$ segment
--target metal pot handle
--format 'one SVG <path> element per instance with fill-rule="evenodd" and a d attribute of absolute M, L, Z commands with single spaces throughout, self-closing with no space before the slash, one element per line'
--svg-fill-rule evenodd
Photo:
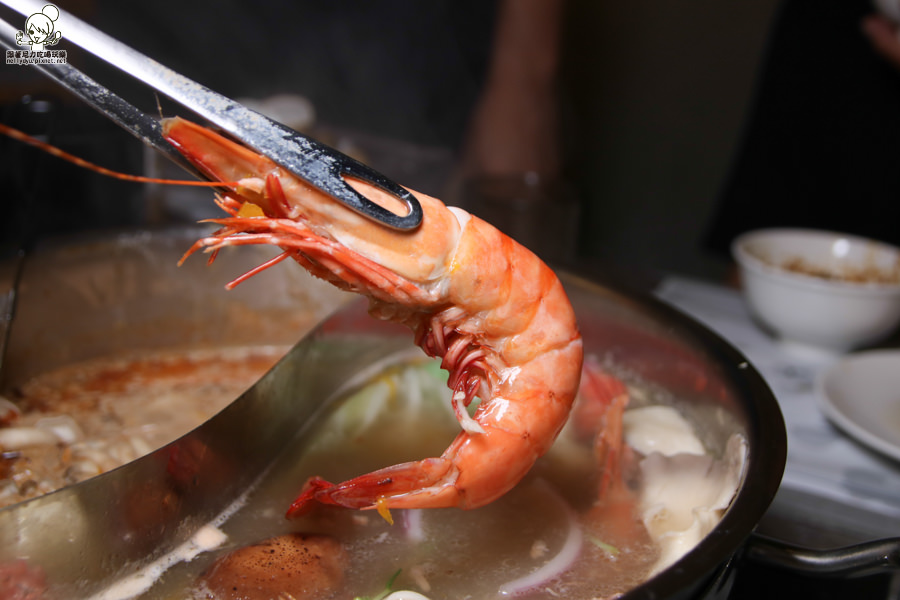
<path fill-rule="evenodd" d="M 816 575 L 834 577 L 854 577 L 893 572 L 900 569 L 900 538 L 888 538 L 835 549 L 825 550 L 812 549 L 794 545 L 762 535 L 754 534 L 748 540 L 744 553 L 747 559 L 761 564 Z"/>

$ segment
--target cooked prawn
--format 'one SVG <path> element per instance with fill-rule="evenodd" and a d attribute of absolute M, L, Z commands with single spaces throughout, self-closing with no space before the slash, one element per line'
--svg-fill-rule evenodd
<path fill-rule="evenodd" d="M 650 539 L 639 510 L 639 495 L 628 483 L 637 467 L 635 452 L 626 444 L 624 437 L 623 415 L 630 400 L 628 389 L 621 380 L 603 370 L 596 359 L 592 356 L 585 360 L 580 393 L 581 401 L 576 405 L 573 422 L 579 434 L 592 437 L 598 480 L 594 504 L 585 516 L 585 524 L 594 536 L 613 547 L 630 547 L 637 543 L 649 544 Z"/>
<path fill-rule="evenodd" d="M 272 244 L 284 251 L 255 272 L 289 257 L 340 288 L 368 296 L 370 315 L 402 323 L 413 330 L 416 342 L 428 355 L 441 357 L 453 391 L 452 402 L 462 430 L 441 456 L 390 466 L 335 485 L 317 477 L 307 482 L 287 513 L 296 517 L 318 503 L 365 509 L 448 507 L 474 508 L 491 502 L 513 487 L 548 449 L 567 420 L 579 383 L 582 361 L 582 343 L 570 302 L 556 274 L 531 252 L 479 218 L 418 193 L 424 214 L 422 225 L 414 232 L 396 232 L 360 216 L 260 155 L 201 126 L 177 118 L 164 120 L 164 135 L 177 149 L 211 179 L 240 182 L 217 199 L 231 216 L 214 220 L 222 228 L 215 234 L 198 241 L 185 256 L 200 249 L 214 252 L 229 245 Z M 368 183 L 348 178 L 348 183 L 365 196 L 391 210 L 397 200 Z M 478 397 L 481 401 L 472 417 L 465 409 Z"/>

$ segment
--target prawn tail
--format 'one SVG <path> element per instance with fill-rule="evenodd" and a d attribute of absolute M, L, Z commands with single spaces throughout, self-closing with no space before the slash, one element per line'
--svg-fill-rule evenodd
<path fill-rule="evenodd" d="M 365 474 L 338 484 L 331 483 L 319 477 L 311 477 L 305 484 L 300 493 L 290 506 L 286 514 L 289 519 L 300 517 L 307 513 L 318 504 L 340 506 L 353 509 L 432 508 L 455 506 L 459 504 L 459 493 L 454 484 L 457 478 L 456 470 L 451 460 L 444 458 L 429 458 L 396 465 Z"/>
<path fill-rule="evenodd" d="M 335 487 L 335 485 L 320 477 L 316 476 L 308 479 L 300 493 L 290 506 L 285 516 L 290 519 L 300 517 L 306 514 L 314 507 L 317 500 L 323 504 L 327 504 L 329 499 L 327 492 Z M 321 493 L 322 499 L 316 498 Z"/>

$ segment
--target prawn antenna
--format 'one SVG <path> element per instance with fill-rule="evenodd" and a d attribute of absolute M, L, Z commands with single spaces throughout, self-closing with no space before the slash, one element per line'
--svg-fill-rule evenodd
<path fill-rule="evenodd" d="M 158 113 L 160 120 L 164 119 L 163 118 L 163 113 L 159 96 L 159 94 L 154 91 L 154 96 Z"/>
<path fill-rule="evenodd" d="M 95 164 L 69 153 L 10 126 L 0 123 L 0 132 L 14 139 L 37 148 L 52 155 L 86 169 L 114 178 L 133 182 L 206 187 L 238 187 L 240 182 L 199 181 L 177 180 L 155 178 L 118 172 Z"/>

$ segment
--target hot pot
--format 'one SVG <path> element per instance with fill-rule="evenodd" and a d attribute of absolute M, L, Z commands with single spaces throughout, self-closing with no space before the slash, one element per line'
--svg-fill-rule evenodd
<path fill-rule="evenodd" d="M 189 542 L 202 525 L 217 519 L 241 519 L 240 501 L 265 478 L 266 467 L 283 448 L 314 427 L 330 402 L 384 362 L 386 356 L 413 348 L 409 331 L 368 318 L 363 300 L 352 300 L 286 264 L 228 293 L 223 283 L 265 259 L 249 251 L 227 253 L 210 269 L 197 259 L 178 270 L 174 263 L 200 232 L 190 229 L 172 232 L 136 233 L 51 247 L 28 258 L 21 280 L 17 312 L 4 366 L 7 387 L 38 371 L 72 360 L 138 346 L 199 345 L 297 340 L 307 328 L 305 322 L 341 307 L 307 333 L 263 379 L 199 428 L 167 446 L 112 472 L 0 511 L 0 564 L 25 557 L 32 567 L 44 570 L 51 585 L 69 596 L 88 595 L 116 576 L 145 569 L 162 555 Z M 748 456 L 741 486 L 719 525 L 680 561 L 627 594 L 627 598 L 726 597 L 730 583 L 730 563 L 742 552 L 779 486 L 785 463 L 787 437 L 777 402 L 758 372 L 729 344 L 674 309 L 639 293 L 564 273 L 561 277 L 577 312 L 587 350 L 625 367 L 637 378 L 670 391 L 711 452 L 721 454 L 730 435 L 740 433 L 747 440 Z M 750 551 L 767 560 L 799 560 L 779 546 L 753 543 Z"/>

